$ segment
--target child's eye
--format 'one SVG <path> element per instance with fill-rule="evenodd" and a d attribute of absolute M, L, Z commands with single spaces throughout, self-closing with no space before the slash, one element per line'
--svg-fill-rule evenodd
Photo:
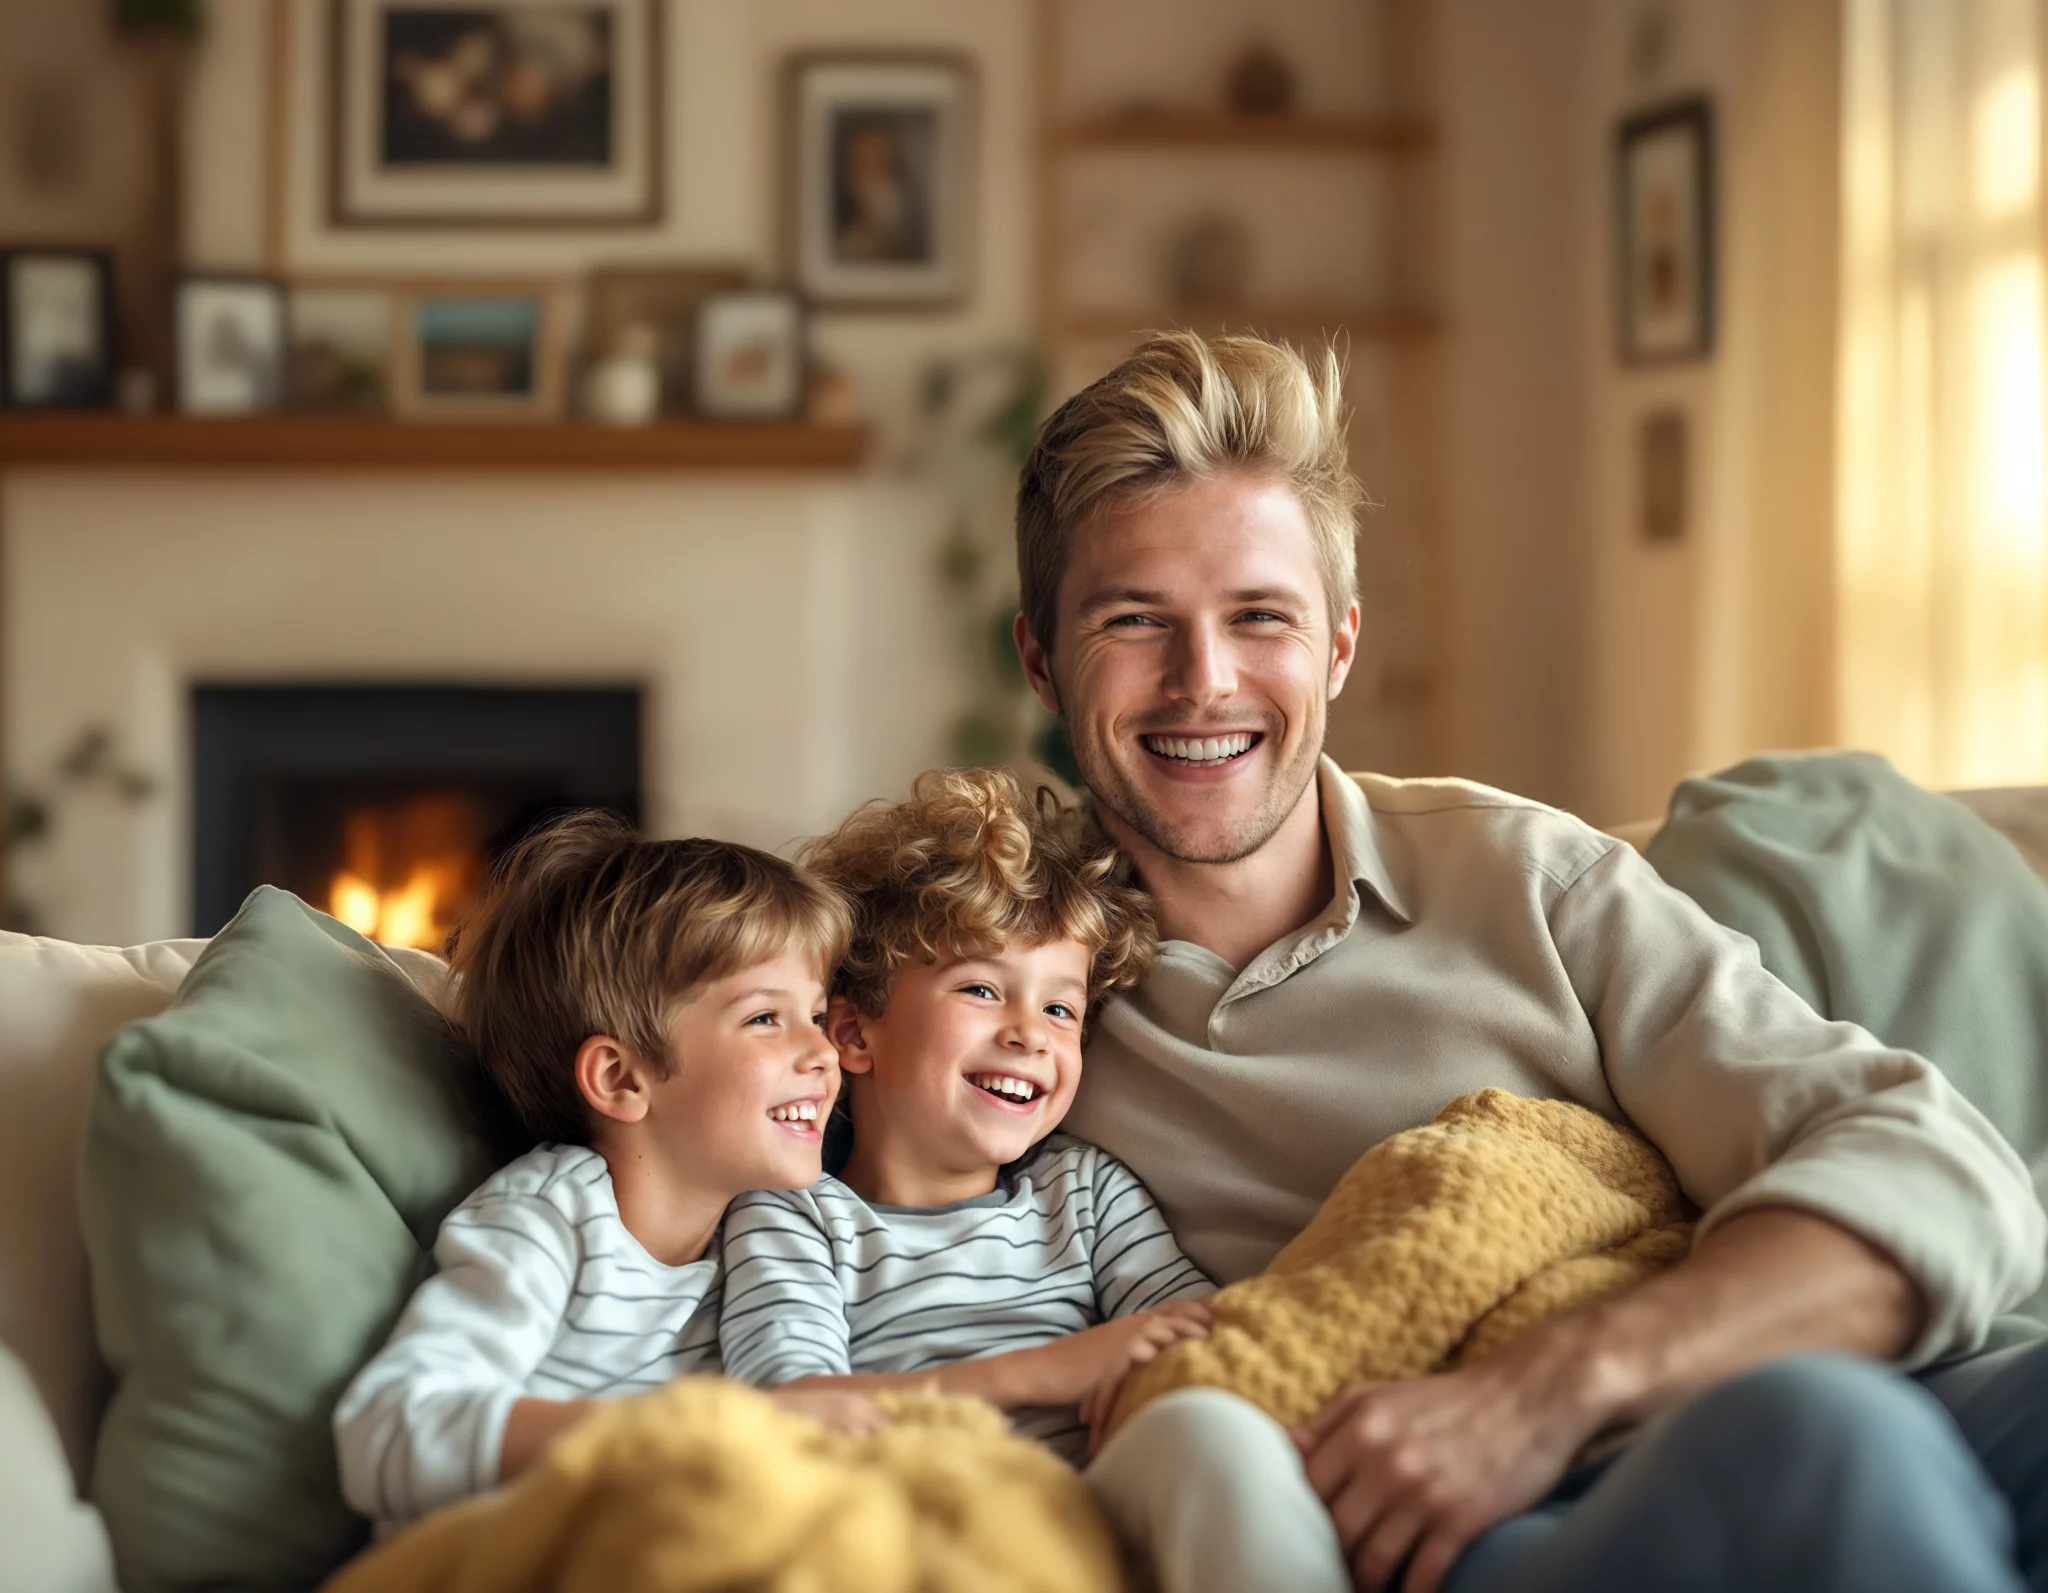
<path fill-rule="evenodd" d="M 812 1024 L 821 1031 L 825 1029 L 828 1015 L 824 1012 L 813 1013 L 811 1020 Z"/>
<path fill-rule="evenodd" d="M 765 1011 L 751 1016 L 745 1020 L 745 1026 L 773 1026 L 778 1020 L 778 1014 L 773 1011 Z"/>
<path fill-rule="evenodd" d="M 984 983 L 976 982 L 960 986 L 961 993 L 966 993 L 989 999 L 996 999 L 996 993 L 992 987 Z"/>
<path fill-rule="evenodd" d="M 1048 1005 L 1044 1010 L 1050 1015 L 1061 1018 L 1071 1020 L 1077 1019 L 1078 1015 L 1075 1009 L 1069 1004 L 1062 1002 L 1056 1002 Z"/>

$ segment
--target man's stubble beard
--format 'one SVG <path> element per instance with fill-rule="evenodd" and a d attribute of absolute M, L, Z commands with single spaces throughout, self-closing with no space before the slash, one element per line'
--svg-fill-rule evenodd
<path fill-rule="evenodd" d="M 1240 861 L 1261 849 L 1286 822 L 1315 780 L 1324 736 L 1327 702 L 1317 702 L 1310 727 L 1289 763 L 1276 769 L 1266 791 L 1266 798 L 1244 822 L 1239 832 L 1203 849 L 1189 835 L 1177 834 L 1170 820 L 1150 805 L 1110 756 L 1098 757 L 1096 747 L 1070 735 L 1076 765 L 1094 801 L 1168 859 L 1189 864 L 1226 864 Z M 1150 756 L 1140 745 L 1137 756 Z"/>

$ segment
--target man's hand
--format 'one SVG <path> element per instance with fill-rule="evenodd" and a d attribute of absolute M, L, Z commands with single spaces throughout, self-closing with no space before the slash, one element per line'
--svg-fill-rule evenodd
<path fill-rule="evenodd" d="M 1292 1435 L 1305 1458 L 1309 1481 L 1326 1504 L 1359 1584 L 1373 1593 L 1393 1587 L 1407 1564 L 1401 1593 L 1435 1593 L 1461 1552 L 1488 1527 L 1541 1501 L 1564 1475 L 1576 1451 L 1607 1422 L 1603 1411 L 1550 1369 L 1530 1361 L 1544 1350 L 1540 1340 L 1526 1340 L 1473 1367 L 1344 1393 Z"/>
<path fill-rule="evenodd" d="M 768 1398 L 784 1411 L 815 1420 L 830 1429 L 851 1437 L 864 1436 L 889 1425 L 889 1417 L 865 1394 L 815 1383 L 811 1386 L 795 1384 L 768 1391 Z"/>

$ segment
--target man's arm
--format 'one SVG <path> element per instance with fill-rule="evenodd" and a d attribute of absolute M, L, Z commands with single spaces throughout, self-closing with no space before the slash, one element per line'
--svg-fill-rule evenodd
<path fill-rule="evenodd" d="M 1760 1209 L 1731 1220 L 1704 1240 L 1693 1257 L 1633 1291 L 1552 1321 L 1472 1367 L 1344 1395 L 1294 1435 L 1363 1588 L 1385 1589 L 1412 1554 L 1403 1593 L 1434 1593 L 1459 1554 L 1488 1526 L 1534 1505 L 1549 1493 L 1586 1442 L 1608 1429 L 1636 1421 L 1702 1388 L 1786 1354 L 1828 1349 L 1889 1359 L 1913 1340 L 1923 1310 L 1916 1287 L 1880 1252 L 1833 1223 L 1795 1210 Z"/>

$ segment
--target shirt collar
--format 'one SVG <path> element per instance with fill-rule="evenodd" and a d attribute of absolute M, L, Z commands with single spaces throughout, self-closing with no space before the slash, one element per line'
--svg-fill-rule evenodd
<path fill-rule="evenodd" d="M 1319 761 L 1318 777 L 1322 814 L 1338 888 L 1331 909 L 1340 911 L 1353 883 L 1368 888 L 1391 915 L 1405 924 L 1412 922 L 1412 914 L 1392 876 L 1382 852 L 1380 825 L 1360 784 L 1325 754 Z"/>

